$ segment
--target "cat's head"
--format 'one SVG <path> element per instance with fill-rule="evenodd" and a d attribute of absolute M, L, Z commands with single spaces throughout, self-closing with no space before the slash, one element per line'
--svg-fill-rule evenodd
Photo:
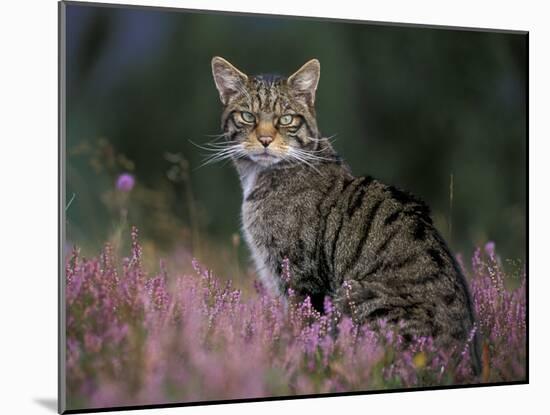
<path fill-rule="evenodd" d="M 274 75 L 266 75 L 248 76 L 221 57 L 213 57 L 212 62 L 212 70 L 214 79 L 224 110 L 222 116 L 222 128 L 229 143 L 230 151 L 235 159 L 245 159 L 250 160 L 262 166 L 268 166 L 284 161 L 297 162 L 301 160 L 311 160 L 319 151 L 319 137 L 314 107 L 316 91 L 320 75 L 320 65 L 318 60 L 313 59 L 304 64 L 300 69 L 287 78 Z"/>

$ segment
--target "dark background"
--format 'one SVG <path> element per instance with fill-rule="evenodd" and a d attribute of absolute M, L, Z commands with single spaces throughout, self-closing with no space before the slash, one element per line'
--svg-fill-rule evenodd
<path fill-rule="evenodd" d="M 67 209 L 68 241 L 79 245 L 92 254 L 107 240 L 123 240 L 129 223 L 139 226 L 146 250 L 166 255 L 176 252 L 198 257 L 218 271 L 247 264 L 247 252 L 238 238 L 241 190 L 231 163 L 200 167 L 205 153 L 190 142 L 202 145 L 219 133 L 221 105 L 211 76 L 210 59 L 220 54 L 248 74 L 272 72 L 288 75 L 314 56 L 321 61 L 321 78 L 317 98 L 318 123 L 325 136 L 336 134 L 335 146 L 357 175 L 368 174 L 417 194 L 430 205 L 437 226 L 455 250 L 469 256 L 474 247 L 492 240 L 503 257 L 524 260 L 526 239 L 526 121 L 527 35 L 302 19 L 71 5 L 67 9 L 67 199 L 73 199 Z M 136 177 L 136 187 L 128 195 L 114 189 L 117 175 L 128 171 Z"/>

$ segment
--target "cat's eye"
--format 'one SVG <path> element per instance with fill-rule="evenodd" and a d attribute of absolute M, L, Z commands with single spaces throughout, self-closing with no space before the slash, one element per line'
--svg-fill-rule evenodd
<path fill-rule="evenodd" d="M 279 120 L 280 125 L 286 125 L 290 124 L 293 120 L 293 116 L 289 114 L 287 114 L 280 117 Z"/>
<path fill-rule="evenodd" d="M 255 116 L 251 113 L 246 111 L 242 111 L 241 113 L 241 117 L 245 122 L 250 123 L 254 123 L 255 121 Z"/>

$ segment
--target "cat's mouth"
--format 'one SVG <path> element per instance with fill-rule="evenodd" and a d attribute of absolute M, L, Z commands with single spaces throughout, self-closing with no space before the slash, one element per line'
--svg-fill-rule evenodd
<path fill-rule="evenodd" d="M 281 160 L 280 156 L 276 154 L 271 150 L 267 148 L 248 153 L 251 160 L 263 166 L 268 166 L 276 163 Z"/>

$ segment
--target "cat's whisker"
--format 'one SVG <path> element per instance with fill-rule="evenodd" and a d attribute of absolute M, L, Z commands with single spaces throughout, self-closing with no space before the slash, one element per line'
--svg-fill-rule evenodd
<path fill-rule="evenodd" d="M 230 148 L 233 146 L 239 145 L 235 143 L 206 143 L 207 148 L 214 150 L 218 150 L 223 149 Z"/>
<path fill-rule="evenodd" d="M 222 162 L 221 166 L 223 167 L 224 166 L 231 161 L 235 160 L 239 160 L 247 156 L 246 152 L 244 150 L 240 149 L 230 156 L 229 157 L 225 157 L 221 159 L 216 161 L 217 162 Z"/>
<path fill-rule="evenodd" d="M 208 160 L 215 160 L 219 158 L 224 158 L 236 153 L 239 150 L 236 148 L 228 148 L 230 149 L 221 150 L 209 156 Z"/>
<path fill-rule="evenodd" d="M 244 158 L 248 156 L 247 152 L 241 149 L 237 152 L 235 154 L 232 158 L 231 156 L 231 160 L 239 160 Z M 230 159 L 226 160 L 229 161 Z M 226 164 L 225 162 L 224 165 Z"/>
<path fill-rule="evenodd" d="M 224 132 L 220 134 L 205 134 L 206 137 L 213 138 L 220 138 L 230 135 L 226 132 Z"/>
<path fill-rule="evenodd" d="M 307 151 L 296 148 L 292 148 L 293 152 L 310 161 L 333 161 L 334 159 L 332 158 L 320 156 L 316 154 L 315 153 L 314 155 L 315 151 Z M 317 151 L 320 152 L 322 151 Z"/>
<path fill-rule="evenodd" d="M 314 170 L 321 175 L 322 175 L 320 171 L 306 158 L 302 156 L 302 155 L 295 151 L 296 149 L 293 148 L 289 148 L 287 155 L 291 159 L 295 160 L 306 165 Z"/>
<path fill-rule="evenodd" d="M 332 139 L 338 135 L 336 134 L 334 134 L 328 137 L 321 137 L 317 138 L 315 137 L 311 137 L 307 136 L 307 138 L 313 141 L 327 141 Z"/>
<path fill-rule="evenodd" d="M 240 144 L 234 144 L 229 147 L 217 150 L 215 153 L 206 158 L 202 164 L 197 167 L 197 169 L 211 164 L 236 157 L 241 159 L 245 154 Z"/>
<path fill-rule="evenodd" d="M 239 146 L 239 144 L 231 143 L 208 143 L 204 144 L 207 146 L 200 145 L 196 143 L 191 140 L 188 140 L 191 144 L 200 149 L 211 152 L 213 151 L 217 151 L 229 148 L 236 146 Z"/>
<path fill-rule="evenodd" d="M 332 149 L 328 147 L 324 147 L 324 148 L 317 150 L 301 150 L 311 154 L 317 154 L 321 153 L 330 152 L 332 151 Z"/>
<path fill-rule="evenodd" d="M 306 138 L 312 141 L 317 142 L 326 142 L 330 144 L 333 144 L 337 139 L 337 134 L 333 134 L 332 136 L 326 137 L 317 138 L 313 137 L 306 136 Z"/>
<path fill-rule="evenodd" d="M 211 159 L 207 160 L 200 165 L 195 169 L 197 169 L 225 160 L 231 159 L 232 156 L 228 155 L 228 156 L 221 157 L 216 159 Z"/>
<path fill-rule="evenodd" d="M 218 142 L 222 139 L 226 139 L 231 135 L 225 132 L 220 134 L 214 135 L 205 135 L 205 137 L 208 137 L 213 139 L 209 142 L 212 143 L 220 143 Z"/>

